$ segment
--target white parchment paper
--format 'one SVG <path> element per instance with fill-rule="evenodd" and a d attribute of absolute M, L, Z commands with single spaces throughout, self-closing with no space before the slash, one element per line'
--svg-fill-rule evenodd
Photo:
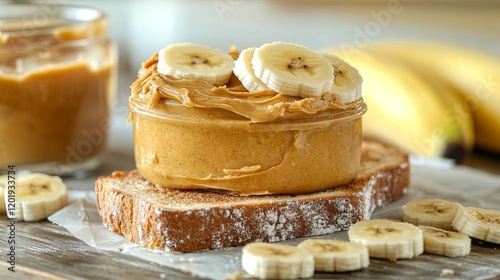
<path fill-rule="evenodd" d="M 195 253 L 176 253 L 150 250 L 136 245 L 126 240 L 123 236 L 113 233 L 103 226 L 101 219 L 97 212 L 93 191 L 70 191 L 70 198 L 71 204 L 49 217 L 50 221 L 64 227 L 76 237 L 80 239 L 90 246 L 104 250 L 118 251 L 127 254 L 162 265 L 189 272 L 194 275 L 210 279 L 225 279 L 241 272 L 241 247 Z M 412 181 L 410 191 L 405 197 L 382 208 L 376 209 L 371 218 L 383 218 L 402 219 L 401 206 L 409 200 L 427 197 L 442 198 L 453 201 L 459 202 L 466 206 L 472 206 L 495 209 L 500 209 L 500 176 L 498 176 L 466 167 L 452 165 L 446 162 L 423 162 L 413 160 L 412 169 Z M 330 238 L 347 240 L 347 232 L 339 232 L 318 238 Z M 297 244 L 304 239 L 297 239 L 280 242 L 287 244 Z"/>

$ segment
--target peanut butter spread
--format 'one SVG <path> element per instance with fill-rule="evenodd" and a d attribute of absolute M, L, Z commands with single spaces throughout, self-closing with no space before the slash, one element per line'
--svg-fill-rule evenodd
<path fill-rule="evenodd" d="M 134 130 L 136 165 L 141 174 L 159 187 L 186 189 L 207 189 L 245 195 L 256 195 L 273 193 L 286 194 L 296 194 L 322 190 L 346 183 L 353 179 L 359 167 L 362 140 L 361 117 L 366 108 L 361 99 L 346 105 L 337 101 L 334 93 L 327 93 L 321 96 L 303 98 L 284 95 L 270 90 L 247 92 L 234 74 L 226 85 L 215 86 L 198 79 L 179 79 L 157 72 L 158 54 L 154 55 L 144 62 L 136 80 L 132 85 L 129 104 Z M 236 58 L 239 54 L 233 49 L 231 55 Z"/>
<path fill-rule="evenodd" d="M 251 92 L 246 91 L 236 77 L 232 76 L 230 80 L 226 86 L 216 87 L 201 80 L 178 80 L 171 76 L 163 75 L 155 71 L 159 56 L 155 54 L 145 62 L 144 62 L 137 81 L 132 85 L 132 98 L 133 102 L 143 103 L 149 109 L 160 110 L 164 104 L 173 102 L 192 108 L 208 108 L 219 109 L 233 113 L 231 118 L 242 119 L 247 119 L 253 123 L 260 123 L 307 118 L 313 116 L 327 115 L 332 113 L 341 114 L 358 107 L 361 101 L 346 105 L 337 102 L 334 93 L 328 93 L 318 97 L 300 98 L 283 95 L 270 90 Z M 237 118 L 235 114 L 243 118 Z"/>
<path fill-rule="evenodd" d="M 83 159 L 93 157 L 101 152 L 105 144 L 106 121 L 109 113 L 109 107 L 108 94 L 111 90 L 108 83 L 112 76 L 112 71 L 110 65 L 97 69 L 93 69 L 85 62 L 81 62 L 43 68 L 19 78 L 0 74 L 0 87 L 3 91 L 0 95 L 0 115 L 2 119 L 0 126 L 0 164 L 24 164 L 42 162 L 58 162 L 70 164 L 74 164 Z M 43 80 L 44 88 L 39 88 L 40 80 Z M 88 149 L 82 145 L 89 142 Z M 95 135 L 93 139 L 88 138 L 90 134 Z"/>

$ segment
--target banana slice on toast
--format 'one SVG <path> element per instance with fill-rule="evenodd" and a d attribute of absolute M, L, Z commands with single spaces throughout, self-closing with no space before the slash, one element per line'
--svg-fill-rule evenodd
<path fill-rule="evenodd" d="M 241 51 L 238 58 L 235 62 L 235 66 L 233 70 L 234 74 L 240 81 L 245 88 L 250 92 L 265 90 L 269 89 L 266 84 L 265 84 L 255 76 L 255 74 L 253 70 L 252 59 L 255 52 L 256 48 L 248 48 Z"/>
<path fill-rule="evenodd" d="M 234 60 L 230 55 L 210 47 L 192 43 L 181 43 L 170 45 L 160 50 L 158 56 L 157 72 L 166 75 L 171 75 L 179 79 L 198 79 L 203 80 L 215 86 L 225 85 L 229 80 L 234 66 Z"/>
<path fill-rule="evenodd" d="M 284 95 L 306 98 L 311 97 L 318 97 L 328 94 L 334 95 L 339 103 L 346 104 L 359 100 L 361 96 L 361 87 L 362 79 L 357 70 L 341 59 L 334 55 L 326 53 L 315 52 L 304 46 L 292 43 L 278 42 L 264 44 L 257 48 L 243 49 L 235 62 L 230 55 L 210 47 L 192 43 L 181 43 L 169 45 L 159 51 L 158 56 L 157 71 L 162 74 L 172 76 L 178 79 L 198 79 L 203 80 L 215 86 L 223 86 L 229 81 L 233 72 L 245 88 L 249 91 L 271 90 Z"/>
<path fill-rule="evenodd" d="M 334 75 L 335 77 L 333 85 L 329 92 L 333 94 L 338 101 L 343 104 L 348 104 L 356 101 L 362 98 L 362 84 L 363 80 L 358 70 L 337 56 L 326 52 L 319 52 L 323 57 L 331 63 L 334 69 Z"/>
<path fill-rule="evenodd" d="M 249 48 L 242 51 L 235 62 L 234 73 L 248 91 L 257 91 L 269 89 L 285 95 L 305 98 L 329 94 L 333 94 L 337 101 L 345 105 L 361 99 L 361 90 L 362 78 L 358 71 L 343 60 L 332 54 L 324 52 L 314 52 L 303 46 L 290 43 L 275 42 L 269 44 L 265 44 L 258 48 Z"/>
<path fill-rule="evenodd" d="M 334 70 L 330 62 L 326 60 L 323 56 L 303 46 L 291 43 L 277 42 L 262 45 L 255 50 L 251 62 L 255 76 L 272 90 L 286 95 L 302 97 L 320 96 L 329 91 L 333 85 L 334 75 Z"/>

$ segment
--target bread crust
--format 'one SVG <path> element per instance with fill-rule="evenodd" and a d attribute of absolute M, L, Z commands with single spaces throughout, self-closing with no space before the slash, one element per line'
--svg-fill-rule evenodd
<path fill-rule="evenodd" d="M 95 185 L 97 207 L 105 226 L 114 232 L 122 234 L 130 241 L 152 249 L 168 250 L 182 252 L 192 252 L 243 245 L 254 241 L 273 242 L 297 238 L 322 235 L 348 229 L 359 220 L 369 219 L 375 208 L 382 206 L 403 196 L 407 191 L 410 181 L 410 169 L 407 155 L 389 146 L 380 143 L 364 141 L 362 150 L 361 169 L 358 175 L 352 182 L 333 189 L 308 194 L 294 195 L 239 196 L 196 190 L 173 190 L 156 187 L 141 176 L 136 170 L 120 172 L 98 178 Z"/>

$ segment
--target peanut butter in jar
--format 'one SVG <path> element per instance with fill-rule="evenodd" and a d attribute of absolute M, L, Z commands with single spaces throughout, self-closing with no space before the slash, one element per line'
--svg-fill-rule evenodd
<path fill-rule="evenodd" d="M 138 172 L 150 182 L 160 188 L 181 189 L 199 189 L 241 195 L 298 194 L 328 190 L 354 180 L 360 166 L 362 135 L 362 116 L 367 110 L 361 95 L 362 78 L 357 70 L 335 55 L 316 52 L 295 44 L 275 42 L 256 48 L 248 48 L 240 52 L 233 48 L 226 54 L 209 47 L 190 43 L 173 44 L 155 53 L 143 63 L 136 80 L 131 87 L 131 95 L 129 99 L 130 119 L 133 125 L 135 160 Z M 278 58 L 272 61 L 276 68 L 271 67 L 265 68 L 277 78 L 281 78 L 278 73 L 294 72 L 286 82 L 296 82 L 296 87 L 287 86 L 284 90 L 274 90 L 256 77 L 254 60 L 259 49 L 265 54 L 264 59 L 257 57 L 257 62 L 266 62 L 265 58 Z M 304 89 L 309 77 L 321 77 L 322 90 L 314 94 Z M 296 71 L 294 63 L 299 64 L 301 70 Z M 252 84 L 245 78 L 253 75 Z M 253 90 L 255 84 L 263 87 Z"/>
<path fill-rule="evenodd" d="M 116 89 L 116 49 L 107 32 L 107 17 L 100 11 L 92 8 L 60 5 L 48 5 L 37 3 L 27 4 L 0 4 L 0 119 L 0 170 L 5 170 L 8 165 L 14 165 L 19 169 L 62 175 L 67 175 L 91 169 L 98 165 L 100 156 L 105 149 L 110 113 Z"/>

